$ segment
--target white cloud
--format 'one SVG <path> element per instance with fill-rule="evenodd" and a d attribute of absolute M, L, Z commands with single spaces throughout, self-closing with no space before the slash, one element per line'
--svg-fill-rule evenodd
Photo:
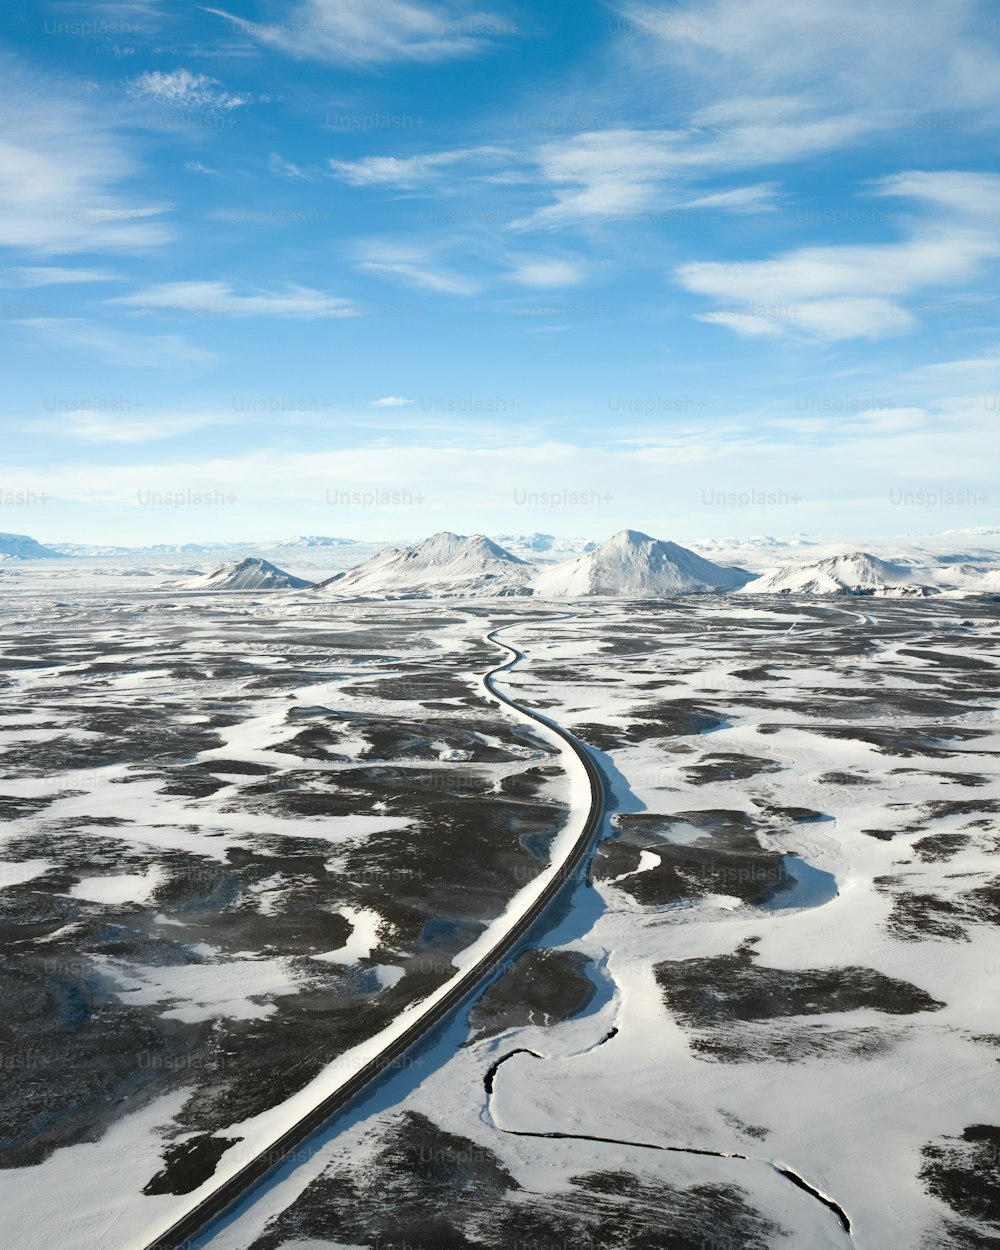
<path fill-rule="evenodd" d="M 239 419 L 232 414 L 162 414 L 138 417 L 132 414 L 118 415 L 92 409 L 82 408 L 60 414 L 57 418 L 28 422 L 22 427 L 25 431 L 95 443 L 138 444 L 181 436 L 210 426 L 233 424 Z"/>
<path fill-rule="evenodd" d="M 679 175 L 684 167 L 683 135 L 672 131 L 643 131 L 622 129 L 581 134 L 567 140 L 542 145 L 535 157 L 541 181 L 553 188 L 557 201 L 514 223 L 514 227 L 542 227 L 563 225 L 580 220 L 629 216 L 648 210 L 657 202 L 659 185 L 670 175 Z"/>
<path fill-rule="evenodd" d="M 214 361 L 214 355 L 190 343 L 182 337 L 173 335 L 140 335 L 120 331 L 103 324 L 83 319 L 33 318 L 17 322 L 36 337 L 61 349 L 70 350 L 100 361 L 118 366 L 146 368 L 172 368 L 180 364 L 198 364 Z"/>
<path fill-rule="evenodd" d="M 469 296 L 480 290 L 479 282 L 440 264 L 432 253 L 424 249 L 378 242 L 364 245 L 357 250 L 358 262 L 357 267 L 361 272 L 416 288 L 444 294 Z"/>
<path fill-rule="evenodd" d="M 945 311 L 948 297 L 935 294 L 935 288 L 960 288 L 980 277 L 986 263 L 1000 257 L 1000 236 L 961 219 L 955 222 L 915 220 L 910 238 L 894 243 L 800 248 L 766 260 L 739 262 L 690 262 L 679 266 L 675 274 L 682 287 L 729 306 L 697 314 L 699 320 L 725 326 L 745 336 L 798 334 L 830 341 L 857 338 L 874 339 L 911 329 L 916 323 L 915 313 Z M 887 180 L 882 193 L 899 193 L 916 182 L 923 187 L 924 197 L 952 204 L 953 184 L 920 183 L 920 175 L 907 175 L 903 181 Z M 929 290 L 933 294 L 920 305 L 912 297 Z"/>
<path fill-rule="evenodd" d="M 829 341 L 858 338 L 875 339 L 905 332 L 916 324 L 916 319 L 903 308 L 887 300 L 858 297 L 820 300 L 802 300 L 792 304 L 751 302 L 745 309 L 695 314 L 695 320 L 727 327 L 743 337 L 775 337 L 783 335 L 797 334 Z"/>
<path fill-rule="evenodd" d="M 878 296 L 901 296 L 925 287 L 959 283 L 977 276 L 983 261 L 1000 253 L 1000 239 L 987 233 L 957 228 L 928 231 L 924 236 L 897 243 L 801 248 L 764 261 L 682 264 L 677 273 L 686 289 L 718 298 L 749 300 L 791 300 L 808 298 L 853 296 L 861 293 Z"/>
<path fill-rule="evenodd" d="M 196 173 L 208 176 L 217 176 L 219 171 L 203 164 L 201 161 L 193 161 L 184 162 L 184 169 L 189 172 Z"/>
<path fill-rule="evenodd" d="M 778 194 L 778 188 L 772 183 L 764 183 L 707 194 L 686 203 L 683 208 L 713 208 L 726 209 L 736 212 L 755 212 L 772 210 Z"/>
<path fill-rule="evenodd" d="M 974 0 L 958 0 L 946 6 L 934 0 L 912 0 L 904 9 L 894 0 L 689 0 L 679 4 L 628 3 L 621 7 L 622 16 L 650 40 L 653 54 L 688 76 L 692 88 L 714 98 L 725 97 L 734 84 L 752 83 L 759 97 L 797 93 L 826 107 L 861 111 L 948 107 L 972 108 L 998 100 L 1000 59 L 982 32 L 988 8 Z"/>
<path fill-rule="evenodd" d="M 583 265 L 577 262 L 559 259 L 542 259 L 524 260 L 510 275 L 513 280 L 521 285 L 532 288 L 558 288 L 577 285 L 585 279 L 586 271 Z"/>
<path fill-rule="evenodd" d="M 408 157 L 371 156 L 352 161 L 329 159 L 327 163 L 334 175 L 353 186 L 384 186 L 408 189 L 432 182 L 453 165 L 475 159 L 500 157 L 504 155 L 503 149 L 488 146 L 457 149 Z"/>
<path fill-rule="evenodd" d="M 170 72 L 156 71 L 144 72 L 128 83 L 129 94 L 136 98 L 151 100 L 157 103 L 180 108 L 208 108 L 228 111 L 252 103 L 252 97 L 245 94 L 239 95 L 228 92 L 217 79 L 184 69 L 178 69 Z"/>
<path fill-rule="evenodd" d="M 285 159 L 279 153 L 273 152 L 268 156 L 268 168 L 270 172 L 283 176 L 311 180 L 311 176 L 299 166 Z"/>
<path fill-rule="evenodd" d="M 359 447 L 318 447 L 305 451 L 266 448 L 208 459 L 191 454 L 186 461 L 133 457 L 134 463 L 77 464 L 69 453 L 63 461 L 33 470 L 12 464 L 4 470 L 8 488 L 103 504 L 134 506 L 138 492 L 231 491 L 240 503 L 226 514 L 243 524 L 258 522 L 269 501 L 284 500 L 296 516 L 309 499 L 332 528 L 356 525 L 366 537 L 384 523 L 378 514 L 329 505 L 330 493 L 374 487 L 426 495 L 425 506 L 394 511 L 388 534 L 427 533 L 449 526 L 463 531 L 544 528 L 552 522 L 551 509 L 511 505 L 514 495 L 590 490 L 612 496 L 610 504 L 561 513 L 560 522 L 599 538 L 627 525 L 656 526 L 652 532 L 681 540 L 713 526 L 738 524 L 743 532 L 823 526 L 824 520 L 841 538 L 864 527 L 899 533 L 900 521 L 926 520 L 926 513 L 904 518 L 888 497 L 891 489 L 956 482 L 964 489 L 993 490 L 1000 435 L 994 415 L 968 403 L 924 417 L 920 409 L 873 414 L 873 420 L 830 420 L 788 431 L 732 422 L 723 430 L 691 430 L 637 440 L 628 445 L 588 446 L 568 440 L 531 442 L 515 436 L 499 445 L 389 442 Z M 704 493 L 746 490 L 748 481 L 757 489 L 801 494 L 801 511 L 784 506 L 761 513 L 706 507 Z M 963 523 L 962 509 L 937 515 L 939 526 Z"/>
<path fill-rule="evenodd" d="M 107 270 L 50 266 L 29 267 L 17 267 L 10 271 L 6 280 L 0 279 L 0 285 L 26 287 L 97 282 L 114 280 L 117 275 Z"/>
<path fill-rule="evenodd" d="M 282 11 L 281 20 L 272 23 L 247 21 L 223 9 L 209 8 L 205 10 L 229 21 L 236 32 L 245 34 L 265 45 L 304 59 L 314 59 L 340 64 L 374 65 L 405 61 L 432 62 L 474 55 L 490 47 L 498 37 L 517 33 L 515 23 L 488 12 L 471 12 L 456 3 L 426 4 L 397 0 L 306 0 Z"/>
<path fill-rule="evenodd" d="M 386 396 L 373 401 L 371 406 L 375 408 L 392 408 L 410 405 L 415 401 L 407 398 L 395 396 Z"/>
<path fill-rule="evenodd" d="M 884 196 L 907 197 L 946 210 L 952 214 L 986 222 L 994 225 L 1000 224 L 1000 174 L 959 171 L 925 171 L 913 170 L 892 175 L 876 180 L 873 185 L 874 193 Z"/>
<path fill-rule="evenodd" d="M 801 115 L 793 124 L 774 126 L 765 117 L 744 119 L 721 131 L 697 123 L 682 129 L 660 130 L 619 129 L 589 132 L 541 145 L 531 156 L 536 166 L 534 181 L 551 190 L 555 201 L 512 223 L 516 229 L 551 228 L 590 222 L 640 219 L 654 220 L 694 204 L 751 212 L 768 205 L 775 191 L 772 183 L 704 191 L 692 201 L 692 187 L 721 174 L 730 177 L 733 171 L 792 161 L 843 146 L 870 128 L 870 123 L 847 117 L 813 121 Z"/>
<path fill-rule="evenodd" d="M 623 127 L 563 136 L 527 154 L 535 166 L 535 183 L 551 190 L 555 200 L 516 221 L 518 228 L 550 228 L 663 213 L 692 201 L 692 184 L 699 185 L 693 204 L 748 212 L 767 206 L 766 192 L 712 187 L 700 190 L 707 178 L 798 161 L 863 144 L 929 136 L 922 124 L 965 126 L 970 133 L 993 123 L 990 108 L 1000 102 L 1000 40 L 983 38 L 984 5 L 975 0 L 959 0 L 945 7 L 936 0 L 916 0 L 903 11 L 896 0 L 683 0 L 677 4 L 625 3 L 620 7 L 625 35 L 617 39 L 610 81 L 598 82 L 593 91 L 629 98 L 629 82 L 638 83 L 633 102 L 643 114 L 676 119 L 670 129 Z"/>
<path fill-rule="evenodd" d="M 153 220 L 167 209 L 123 194 L 119 188 L 138 171 L 127 147 L 111 129 L 108 115 L 72 93 L 63 82 L 57 85 L 26 78 L 12 58 L 0 58 L 0 115 L 3 119 L 0 147 L 0 246 L 20 248 L 43 255 L 124 252 L 163 246 L 172 241 L 173 233 L 166 225 Z"/>
<path fill-rule="evenodd" d="M 297 319 L 338 318 L 356 316 L 358 312 L 350 301 L 307 287 L 291 285 L 283 291 L 236 292 L 227 281 L 182 281 L 155 285 L 132 295 L 106 301 L 110 304 L 133 308 L 142 312 L 184 315 L 194 317 L 234 317 L 238 318 L 264 316 Z"/>

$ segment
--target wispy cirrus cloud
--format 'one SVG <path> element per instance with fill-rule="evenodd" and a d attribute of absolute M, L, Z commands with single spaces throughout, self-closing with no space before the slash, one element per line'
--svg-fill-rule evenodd
<path fill-rule="evenodd" d="M 751 338 L 796 335 L 827 341 L 851 339 L 876 339 L 905 332 L 916 324 L 915 317 L 891 300 L 861 296 L 817 300 L 801 298 L 791 303 L 765 299 L 750 300 L 735 309 L 694 314 L 696 320 L 730 329 L 742 337 Z"/>
<path fill-rule="evenodd" d="M 71 351 L 108 364 L 125 367 L 166 369 L 181 365 L 210 363 L 216 359 L 215 355 L 176 335 L 146 335 L 129 333 L 98 322 L 82 318 L 29 318 L 16 322 L 35 338 L 61 350 Z"/>
<path fill-rule="evenodd" d="M 312 181 L 312 174 L 293 162 L 287 160 L 276 152 L 271 152 L 267 161 L 267 169 L 275 175 Z"/>
<path fill-rule="evenodd" d="M 1000 174 L 964 171 L 935 170 L 931 171 L 911 170 L 881 177 L 872 184 L 873 193 L 883 196 L 905 197 L 951 215 L 994 226 L 1000 224 Z"/>
<path fill-rule="evenodd" d="M 111 271 L 102 269 L 49 266 L 23 266 L 15 268 L 0 276 L 0 285 L 31 288 L 52 285 L 61 285 L 109 281 L 115 279 L 117 275 Z"/>
<path fill-rule="evenodd" d="M 514 222 L 519 229 L 555 229 L 649 216 L 688 204 L 708 210 L 746 212 L 768 207 L 765 184 L 733 189 L 732 178 L 743 171 L 776 167 L 873 144 L 931 136 L 935 126 L 974 129 L 992 125 L 992 111 L 1000 101 L 1000 40 L 983 38 L 987 6 L 979 0 L 961 0 L 945 8 L 932 0 L 917 0 L 904 11 L 892 0 L 683 0 L 679 3 L 626 3 L 620 6 L 618 57 L 607 66 L 604 86 L 648 118 L 650 95 L 657 99 L 658 81 L 666 82 L 656 112 L 671 124 L 608 125 L 555 138 L 520 152 L 533 183 L 552 198 Z M 621 70 L 642 85 L 643 100 L 623 92 Z"/>
<path fill-rule="evenodd" d="M 168 205 L 152 203 L 123 189 L 140 169 L 129 146 L 115 133 L 111 118 L 87 100 L 85 93 L 74 94 L 63 84 L 25 75 L 13 59 L 0 57 L 0 115 L 3 119 L 0 147 L 0 245 L 44 255 L 80 253 L 126 253 L 168 245 L 175 232 L 159 219 L 168 209 Z"/>
<path fill-rule="evenodd" d="M 490 48 L 499 38 L 517 34 L 515 22 L 486 11 L 471 11 L 456 3 L 427 4 L 397 0 L 304 0 L 285 10 L 281 20 L 271 23 L 250 21 L 223 9 L 210 7 L 205 10 L 228 21 L 234 30 L 265 46 L 301 58 L 363 67 L 409 61 L 430 63 L 476 55 Z"/>
<path fill-rule="evenodd" d="M 327 164 L 334 176 L 350 185 L 358 187 L 379 186 L 404 189 L 414 188 L 436 182 L 452 167 L 474 161 L 494 161 L 510 154 L 503 148 L 482 146 L 448 150 L 405 157 L 383 156 L 371 156 L 352 161 L 328 159 Z"/>
<path fill-rule="evenodd" d="M 738 172 L 764 165 L 784 164 L 843 146 L 868 130 L 868 123 L 850 118 L 811 122 L 800 118 L 794 125 L 772 126 L 763 118 L 751 118 L 721 131 L 695 123 L 682 129 L 663 130 L 626 128 L 588 132 L 540 145 L 529 157 L 534 166 L 530 180 L 552 197 L 549 202 L 510 223 L 515 230 L 554 229 L 604 222 L 626 223 L 633 219 L 656 221 L 657 216 L 692 207 L 727 212 L 756 211 L 771 204 L 778 190 L 772 182 L 740 187 L 712 185 L 722 176 L 729 182 Z"/>
<path fill-rule="evenodd" d="M 761 100 L 795 93 L 819 107 L 851 112 L 910 108 L 975 107 L 995 102 L 1000 94 L 998 49 L 981 36 L 989 8 L 978 0 L 959 0 L 945 7 L 934 0 L 911 0 L 904 10 L 895 0 L 687 0 L 667 6 L 639 0 L 620 5 L 619 13 L 643 45 L 644 52 L 687 76 L 689 90 L 717 102 L 732 96 L 732 84 L 753 84 L 753 93 Z"/>
<path fill-rule="evenodd" d="M 440 294 L 463 296 L 473 295 L 481 289 L 480 282 L 441 263 L 432 249 L 378 241 L 364 244 L 356 249 L 356 266 L 360 272 L 407 286 Z"/>
<path fill-rule="evenodd" d="M 216 317 L 234 317 L 239 318 L 272 317 L 304 320 L 349 317 L 360 315 L 352 302 L 306 286 L 290 285 L 281 291 L 236 291 L 230 282 L 197 280 L 157 284 L 130 295 L 108 300 L 109 304 L 132 309 L 147 315 L 156 314 L 211 318 Z"/>
<path fill-rule="evenodd" d="M 685 203 L 684 208 L 718 208 L 747 213 L 772 211 L 780 194 L 779 188 L 773 183 L 762 183 L 749 186 L 708 193 Z"/>
<path fill-rule="evenodd" d="M 246 94 L 238 94 L 228 91 L 219 80 L 200 73 L 195 73 L 186 69 L 178 69 L 173 71 L 146 71 L 128 82 L 127 88 L 131 97 L 173 107 L 193 109 L 206 108 L 228 111 L 245 106 L 253 102 L 253 96 Z"/>
<path fill-rule="evenodd" d="M 139 444 L 179 437 L 210 427 L 245 422 L 243 414 L 173 414 L 167 413 L 138 416 L 133 414 L 114 414 L 94 409 L 79 408 L 42 420 L 25 422 L 21 428 L 26 432 L 71 439 L 91 443 Z"/>

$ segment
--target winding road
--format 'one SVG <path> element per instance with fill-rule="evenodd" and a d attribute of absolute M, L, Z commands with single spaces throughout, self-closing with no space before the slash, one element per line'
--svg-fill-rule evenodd
<path fill-rule="evenodd" d="M 497 679 L 525 658 L 523 653 L 499 638 L 500 627 L 487 634 L 485 639 L 509 653 L 510 659 L 487 672 L 481 682 L 489 697 L 512 710 L 521 718 L 544 727 L 572 751 L 584 769 L 590 789 L 589 810 L 582 829 L 561 861 L 545 870 L 550 876 L 535 898 L 517 915 L 480 960 L 457 976 L 419 1008 L 415 1019 L 393 1037 L 380 1051 L 240 1169 L 217 1182 L 211 1192 L 201 1197 L 192 1194 L 193 1205 L 171 1226 L 145 1245 L 145 1250 L 187 1250 L 193 1238 L 204 1230 L 246 1193 L 281 1165 L 288 1156 L 361 1094 L 389 1068 L 397 1065 L 404 1055 L 483 986 L 538 921 L 584 863 L 601 827 L 604 814 L 604 789 L 601 775 L 584 746 L 556 722 L 515 702 L 497 687 Z M 523 623 L 540 624 L 538 618 L 501 627 L 507 630 Z"/>

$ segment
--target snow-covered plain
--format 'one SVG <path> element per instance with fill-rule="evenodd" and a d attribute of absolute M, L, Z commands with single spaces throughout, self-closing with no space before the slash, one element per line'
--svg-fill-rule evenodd
<path fill-rule="evenodd" d="M 714 596 L 651 602 L 545 602 L 353 603 L 292 594 L 67 593 L 61 607 L 28 582 L 0 616 L 5 709 L 0 731 L 0 796 L 5 810 L 0 885 L 8 1004 L 32 1001 L 35 1014 L 6 1010 L 8 1137 L 0 1193 L 19 1250 L 142 1245 L 364 1059 L 379 1028 L 391 1028 L 480 948 L 581 818 L 571 755 L 483 699 L 478 676 L 498 660 L 483 634 L 500 623 L 528 656 L 504 684 L 588 743 L 608 779 L 613 808 L 589 881 L 579 881 L 535 945 L 485 995 L 295 1158 L 203 1244 L 222 1250 L 345 1246 L 862 1247 L 875 1250 L 992 1245 L 996 1238 L 998 994 L 998 606 L 989 600 L 800 600 Z M 91 1043 L 65 1011 L 82 1002 Z"/>
<path fill-rule="evenodd" d="M 504 658 L 483 636 L 495 622 L 474 611 L 410 610 L 389 621 L 381 609 L 336 614 L 314 600 L 280 605 L 270 593 L 220 609 L 214 595 L 190 596 L 180 612 L 168 596 L 78 596 L 58 608 L 30 594 L 6 600 L 0 624 L 6 709 L 0 742 L 0 797 L 5 815 L 0 866 L 0 935 L 9 962 L 1 991 L 9 1008 L 0 1200 L 17 1234 L 17 1249 L 143 1244 L 172 1222 L 205 1182 L 232 1172 L 350 1074 L 462 967 L 489 946 L 491 927 L 511 923 L 587 814 L 586 798 L 572 778 L 583 770 L 559 740 L 484 699 L 480 674 Z M 61 1195 L 38 1212 L 39 1191 Z M 26 998 L 33 1009 L 18 1020 L 17 1004 Z"/>
<path fill-rule="evenodd" d="M 1000 617 L 995 606 L 881 602 L 872 614 L 846 608 L 728 600 L 590 608 L 573 620 L 527 624 L 518 635 L 530 659 L 509 678 L 511 692 L 572 728 L 601 755 L 617 807 L 592 873 L 539 945 L 563 966 L 564 988 L 575 980 L 569 957 L 583 957 L 593 990 L 584 1007 L 560 1016 L 551 986 L 508 973 L 534 1020 L 485 1034 L 460 1020 L 415 1072 L 400 1074 L 202 1243 L 214 1250 L 386 1245 L 848 1247 L 883 1250 L 994 1245 L 998 1236 L 996 1164 L 1000 953 L 1000 776 Z M 834 887 L 799 889 L 808 877 Z"/>

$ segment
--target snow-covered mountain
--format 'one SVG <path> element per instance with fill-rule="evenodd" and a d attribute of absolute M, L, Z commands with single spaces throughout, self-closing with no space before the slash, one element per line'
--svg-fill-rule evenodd
<path fill-rule="evenodd" d="M 653 597 L 681 594 L 737 590 L 747 582 L 749 575 L 741 570 L 719 566 L 672 542 L 658 540 L 633 530 L 623 530 L 592 551 L 567 563 L 541 572 L 535 580 L 535 595 L 547 598 L 590 596 Z"/>
<path fill-rule="evenodd" d="M 1000 569 L 994 569 L 977 575 L 969 579 L 965 584 L 965 589 L 971 594 L 986 594 L 993 595 L 1000 594 Z"/>
<path fill-rule="evenodd" d="M 493 597 L 530 594 L 533 567 L 482 535 L 467 537 L 443 531 L 408 549 L 387 548 L 368 560 L 322 583 L 320 588 L 337 594 L 399 598 L 432 597 L 452 595 Z"/>
<path fill-rule="evenodd" d="M 581 537 L 573 538 L 566 538 L 538 532 L 523 534 L 494 535 L 492 540 L 507 551 L 531 562 L 549 562 L 569 559 L 595 549 L 598 544 Z"/>
<path fill-rule="evenodd" d="M 279 541 L 274 544 L 275 550 L 294 549 L 313 549 L 336 548 L 357 545 L 356 540 L 352 539 L 312 535 L 301 535 L 293 538 Z"/>
<path fill-rule="evenodd" d="M 744 593 L 815 595 L 884 595 L 899 596 L 935 593 L 934 589 L 921 583 L 914 578 L 912 567 L 899 563 L 885 561 L 867 552 L 853 551 L 790 567 L 779 567 L 757 578 L 744 587 Z"/>
<path fill-rule="evenodd" d="M 63 558 L 65 553 L 53 547 L 44 546 L 29 536 L 4 532 L 0 534 L 0 558 L 26 560 L 53 558 Z"/>
<path fill-rule="evenodd" d="M 122 546 L 99 544 L 61 543 L 50 544 L 51 549 L 61 555 L 76 558 L 102 558 L 118 556 L 126 556 L 132 553 L 132 549 Z"/>
<path fill-rule="evenodd" d="M 225 565 L 211 573 L 194 578 L 181 584 L 184 589 L 201 590 L 213 589 L 220 590 L 264 590 L 307 589 L 315 584 L 294 576 L 263 559 L 251 557 L 235 563 Z"/>
<path fill-rule="evenodd" d="M 787 559 L 797 559 L 800 555 L 804 557 L 818 544 L 803 533 L 786 538 L 780 538 L 764 535 L 738 536 L 702 539 L 690 543 L 690 549 L 707 559 L 726 565 L 734 565 L 757 573 L 765 571 Z"/>

